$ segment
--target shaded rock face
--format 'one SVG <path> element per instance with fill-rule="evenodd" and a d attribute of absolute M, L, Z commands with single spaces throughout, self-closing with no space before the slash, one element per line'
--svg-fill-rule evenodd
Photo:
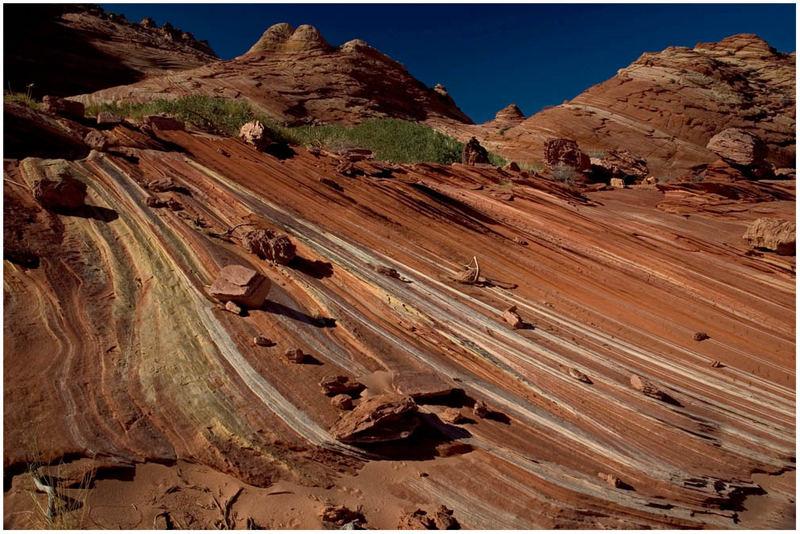
<path fill-rule="evenodd" d="M 143 120 L 143 127 L 148 128 L 154 128 L 165 131 L 172 130 L 185 130 L 185 122 L 169 117 L 158 115 L 148 115 Z"/>
<path fill-rule="evenodd" d="M 247 307 L 258 307 L 263 304 L 271 286 L 269 279 L 252 269 L 239 265 L 229 265 L 222 268 L 213 284 L 208 287 L 208 294 L 222 301 L 231 301 Z"/>
<path fill-rule="evenodd" d="M 397 394 L 384 394 L 365 399 L 352 411 L 342 416 L 330 430 L 333 437 L 340 441 L 348 443 L 373 443 L 399 440 L 409 437 L 418 426 L 420 422 L 416 415 L 417 407 L 411 397 Z"/>
<path fill-rule="evenodd" d="M 578 171 L 582 171 L 588 169 L 590 165 L 589 157 L 580 150 L 575 140 L 560 138 L 548 140 L 544 146 L 544 160 L 547 166 L 554 168 L 561 166 L 570 167 Z"/>
<path fill-rule="evenodd" d="M 472 137 L 465 145 L 462 152 L 462 163 L 466 165 L 487 164 L 489 163 L 488 152 L 478 141 L 475 137 Z"/>
<path fill-rule="evenodd" d="M 29 83 L 34 83 L 33 96 L 40 97 L 45 94 L 68 96 L 136 82 L 150 76 L 204 65 L 218 59 L 206 42 L 197 40 L 184 31 L 167 32 L 144 20 L 139 24 L 105 12 L 100 7 L 91 5 L 68 5 L 16 4 L 5 8 L 5 34 L 4 79 L 16 91 L 21 91 Z"/>
<path fill-rule="evenodd" d="M 85 107 L 82 103 L 67 99 L 48 95 L 43 98 L 42 103 L 42 110 L 51 113 L 75 119 L 83 119 Z"/>
<path fill-rule="evenodd" d="M 242 244 L 245 249 L 263 259 L 266 259 L 284 265 L 289 263 L 296 257 L 296 248 L 287 235 L 279 235 L 272 231 L 267 229 L 258 229 L 247 232 L 242 238 Z"/>
<path fill-rule="evenodd" d="M 62 173 L 56 180 L 42 179 L 35 182 L 33 189 L 33 195 L 37 202 L 47 209 L 60 208 L 77 208 L 84 205 L 87 189 L 86 184 L 66 174 Z"/>
<path fill-rule="evenodd" d="M 749 226 L 743 237 L 748 242 L 751 247 L 765 249 L 773 251 L 780 255 L 795 255 L 796 249 L 796 223 L 794 222 L 771 218 L 759 218 Z"/>
<path fill-rule="evenodd" d="M 735 164 L 747 167 L 762 166 L 767 155 L 768 151 L 766 144 L 754 134 L 738 128 L 728 128 L 713 136 L 709 141 L 706 147 L 724 159 Z"/>

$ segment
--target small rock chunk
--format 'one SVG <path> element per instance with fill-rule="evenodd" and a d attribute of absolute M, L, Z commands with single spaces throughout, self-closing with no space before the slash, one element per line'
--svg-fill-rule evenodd
<path fill-rule="evenodd" d="M 353 408 L 353 402 L 352 398 L 348 395 L 344 394 L 338 394 L 331 398 L 331 404 L 336 407 L 342 410 L 349 410 Z"/>
<path fill-rule="evenodd" d="M 333 395 L 343 393 L 348 393 L 358 391 L 364 387 L 361 383 L 349 377 L 342 375 L 330 375 L 322 378 L 320 385 L 326 395 Z"/>
<path fill-rule="evenodd" d="M 507 309 L 503 312 L 502 317 L 506 323 L 507 323 L 514 329 L 519 329 L 523 327 L 524 323 L 522 319 L 517 312 L 517 308 L 515 304 Z"/>

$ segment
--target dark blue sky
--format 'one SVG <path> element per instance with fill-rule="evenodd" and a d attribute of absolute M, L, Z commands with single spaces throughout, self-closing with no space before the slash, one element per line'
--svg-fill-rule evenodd
<path fill-rule="evenodd" d="M 166 21 L 207 41 L 222 59 L 229 59 L 246 51 L 270 25 L 280 22 L 315 25 L 333 46 L 358 37 L 404 64 L 411 74 L 430 86 L 442 82 L 461 109 L 477 122 L 489 121 L 497 110 L 514 101 L 527 116 L 547 105 L 556 105 L 609 78 L 645 51 L 659 51 L 671 45 L 692 47 L 699 42 L 716 41 L 735 33 L 756 33 L 780 51 L 795 51 L 795 8 L 794 4 L 616 5 L 585 4 L 559 5 L 544 4 L 514 5 L 428 5 L 376 4 L 370 5 L 246 4 L 100 4 L 105 10 L 124 14 L 129 20 L 138 21 L 149 15 L 160 25 Z"/>

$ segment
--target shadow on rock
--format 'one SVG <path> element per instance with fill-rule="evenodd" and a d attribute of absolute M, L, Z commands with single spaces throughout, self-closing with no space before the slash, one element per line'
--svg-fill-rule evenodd
<path fill-rule="evenodd" d="M 288 265 L 289 267 L 304 273 L 314 278 L 319 279 L 327 278 L 333 275 L 333 267 L 331 263 L 317 260 L 312 261 L 297 255 Z"/>
<path fill-rule="evenodd" d="M 279 303 L 267 300 L 260 309 L 269 313 L 280 315 L 306 324 L 310 326 L 321 328 L 331 328 L 336 327 L 336 319 L 325 317 L 314 317 L 302 312 L 293 309 Z"/>
<path fill-rule="evenodd" d="M 103 207 L 97 206 L 84 205 L 76 208 L 70 208 L 60 207 L 51 209 L 53 212 L 62 215 L 79 217 L 89 219 L 94 219 L 103 222 L 110 222 L 119 218 L 118 214 L 115 210 Z"/>

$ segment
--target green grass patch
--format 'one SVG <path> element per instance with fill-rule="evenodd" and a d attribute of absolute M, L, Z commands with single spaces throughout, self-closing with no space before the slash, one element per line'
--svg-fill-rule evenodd
<path fill-rule="evenodd" d="M 350 126 L 337 125 L 284 127 L 246 102 L 198 95 L 173 100 L 158 100 L 146 103 L 104 103 L 86 106 L 86 116 L 95 116 L 102 111 L 108 111 L 127 118 L 140 119 L 147 115 L 165 114 L 186 122 L 199 129 L 224 135 L 237 136 L 242 125 L 256 119 L 262 122 L 272 133 L 274 139 L 301 146 L 323 148 L 334 152 L 354 148 L 363 148 L 373 151 L 377 160 L 401 163 L 417 163 L 424 162 L 446 164 L 461 161 L 461 155 L 464 145 L 453 138 L 418 123 L 396 119 L 368 119 L 358 125 Z M 504 166 L 508 160 L 490 152 L 489 159 L 493 165 Z"/>
<path fill-rule="evenodd" d="M 4 92 L 4 102 L 15 102 L 23 104 L 33 109 L 39 109 L 41 104 L 30 96 L 24 93 L 18 93 Z"/>

